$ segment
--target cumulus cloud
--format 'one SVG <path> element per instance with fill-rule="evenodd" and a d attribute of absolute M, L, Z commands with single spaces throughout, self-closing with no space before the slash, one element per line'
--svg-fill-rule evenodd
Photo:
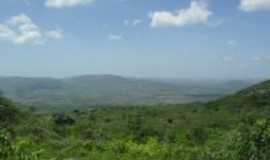
<path fill-rule="evenodd" d="M 62 39 L 63 37 L 63 31 L 61 30 L 50 30 L 52 31 L 48 31 L 47 30 L 46 35 L 48 38 L 57 39 Z"/>
<path fill-rule="evenodd" d="M 193 1 L 192 1 L 189 8 L 185 9 L 181 9 L 175 12 L 165 11 L 157 11 L 150 14 L 151 22 L 151 26 L 154 27 L 181 27 L 186 25 L 205 24 L 208 22 L 209 18 L 212 14 L 212 12 L 208 10 L 208 8 L 207 4 L 203 2 Z"/>
<path fill-rule="evenodd" d="M 249 12 L 255 11 L 268 10 L 270 11 L 270 0 L 241 0 L 240 5 L 240 7 L 239 8 L 244 11 Z"/>
<path fill-rule="evenodd" d="M 8 20 L 0 25 L 0 39 L 12 42 L 16 44 L 41 44 L 45 42 L 46 40 L 51 39 L 60 39 L 63 37 L 62 33 L 57 30 L 52 30 L 44 31 L 31 20 L 28 16 L 24 14 L 22 14 L 12 17 Z"/>
<path fill-rule="evenodd" d="M 46 0 L 45 4 L 47 7 L 54 8 L 64 8 L 77 6 L 90 4 L 96 1 L 94 0 Z"/>
<path fill-rule="evenodd" d="M 0 24 L 0 38 L 6 39 L 10 39 L 9 40 L 14 38 L 15 36 L 15 32 L 8 27 L 4 25 Z"/>
<path fill-rule="evenodd" d="M 110 34 L 108 37 L 109 41 L 110 40 L 116 41 L 123 40 L 123 36 L 121 35 L 114 34 Z"/>
<path fill-rule="evenodd" d="M 124 23 L 125 26 L 130 26 L 135 27 L 142 23 L 142 20 L 140 19 L 135 19 L 133 20 L 125 20 Z"/>

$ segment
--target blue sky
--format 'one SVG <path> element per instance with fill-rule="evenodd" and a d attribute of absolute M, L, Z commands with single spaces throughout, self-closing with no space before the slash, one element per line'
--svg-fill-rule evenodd
<path fill-rule="evenodd" d="M 179 78 L 212 78 L 233 79 L 256 78 L 270 78 L 270 0 L 228 0 L 224 1 L 208 0 L 125 0 L 11 0 L 0 2 L 0 76 L 39 76 L 66 77 L 84 74 L 113 74 L 136 77 Z"/>

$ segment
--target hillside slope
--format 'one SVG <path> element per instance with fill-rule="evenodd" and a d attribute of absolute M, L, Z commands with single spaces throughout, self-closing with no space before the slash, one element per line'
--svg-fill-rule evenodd
<path fill-rule="evenodd" d="M 260 110 L 264 112 L 269 112 L 270 106 L 270 80 L 269 80 L 250 87 L 246 89 L 242 90 L 235 94 L 213 102 L 211 102 L 207 105 L 218 107 L 223 107 L 227 108 L 231 110 L 241 112 L 239 111 L 248 112 L 254 110 L 258 111 Z"/>
<path fill-rule="evenodd" d="M 16 116 L 18 112 L 16 108 L 15 110 L 15 107 L 11 101 L 5 98 L 0 95 L 0 131 L 2 127 L 10 126 L 11 125 L 15 123 Z"/>

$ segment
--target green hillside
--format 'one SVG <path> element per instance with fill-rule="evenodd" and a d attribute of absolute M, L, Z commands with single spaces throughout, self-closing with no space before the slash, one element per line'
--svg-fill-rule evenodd
<path fill-rule="evenodd" d="M 214 107 L 223 107 L 236 112 L 243 112 L 260 111 L 265 114 L 269 114 L 270 104 L 270 81 L 266 81 L 248 88 L 241 91 L 231 96 L 226 97 L 220 100 L 218 100 L 214 102 L 211 102 L 207 105 Z"/>
<path fill-rule="evenodd" d="M 86 111 L 75 110 L 71 112 L 59 113 L 50 113 L 42 114 L 29 111 L 24 111 L 16 109 L 11 102 L 1 97 L 0 106 L 10 113 L 15 113 L 12 117 L 0 122 L 1 126 L 0 139 L 0 159 L 11 160 L 98 160 L 171 160 L 179 159 L 184 160 L 268 160 L 270 157 L 270 125 L 269 102 L 270 86 L 269 81 L 254 86 L 239 92 L 234 95 L 210 103 L 198 103 L 178 105 L 162 105 L 129 107 L 123 106 L 90 108 Z M 8 114 L 0 114 L 0 118 L 7 117 Z"/>

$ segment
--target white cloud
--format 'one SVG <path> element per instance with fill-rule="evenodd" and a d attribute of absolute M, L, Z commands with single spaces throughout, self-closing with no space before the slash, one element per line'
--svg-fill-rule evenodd
<path fill-rule="evenodd" d="M 26 5 L 30 5 L 31 4 L 29 0 L 23 0 L 23 1 Z"/>
<path fill-rule="evenodd" d="M 133 20 L 125 20 L 124 23 L 125 26 L 130 26 L 135 27 L 142 23 L 143 21 L 140 19 L 135 19 Z"/>
<path fill-rule="evenodd" d="M 109 41 L 110 40 L 116 41 L 123 40 L 123 36 L 122 35 L 110 34 L 108 37 Z"/>
<path fill-rule="evenodd" d="M 230 56 L 227 56 L 223 57 L 223 62 L 228 63 L 230 63 L 234 61 L 234 58 Z"/>
<path fill-rule="evenodd" d="M 54 30 L 44 31 L 31 20 L 28 16 L 24 14 L 21 14 L 16 16 L 12 17 L 8 20 L 0 25 L 0 39 L 12 42 L 16 44 L 40 44 L 45 42 L 46 40 L 51 39 L 61 39 L 63 36 L 61 31 L 61 33 L 58 31 Z"/>
<path fill-rule="evenodd" d="M 132 25 L 134 26 L 138 26 L 137 25 L 142 23 L 142 20 L 138 19 L 137 19 L 133 20 L 133 21 Z"/>
<path fill-rule="evenodd" d="M 0 38 L 5 39 L 13 39 L 15 36 L 15 32 L 8 27 L 4 25 L 0 24 Z"/>
<path fill-rule="evenodd" d="M 46 0 L 45 4 L 47 7 L 54 8 L 64 8 L 77 6 L 91 4 L 95 2 L 95 0 Z"/>
<path fill-rule="evenodd" d="M 150 14 L 151 22 L 151 26 L 154 27 L 181 27 L 187 25 L 203 24 L 207 24 L 209 18 L 212 14 L 212 12 L 208 10 L 208 7 L 206 3 L 196 1 L 192 1 L 189 8 L 185 9 L 181 9 L 175 12 L 163 11 L 157 11 Z"/>
<path fill-rule="evenodd" d="M 125 26 L 129 26 L 130 24 L 129 20 L 124 20 L 124 24 Z"/>
<path fill-rule="evenodd" d="M 213 28 L 221 26 L 224 22 L 224 20 L 223 19 L 220 19 L 210 22 L 207 23 L 207 26 L 211 27 L 215 27 Z"/>
<path fill-rule="evenodd" d="M 257 62 L 268 62 L 270 60 L 270 56 L 264 55 L 259 55 L 251 57 L 251 60 Z"/>
<path fill-rule="evenodd" d="M 244 11 L 249 12 L 255 11 L 266 10 L 270 10 L 270 0 L 241 0 L 240 5 L 240 7 L 239 8 Z"/>
<path fill-rule="evenodd" d="M 259 62 L 263 60 L 264 58 L 260 56 L 255 56 L 250 58 L 252 59 L 250 60 L 257 62 Z"/>
<path fill-rule="evenodd" d="M 239 43 L 235 40 L 229 40 L 228 42 L 227 40 L 227 45 L 232 46 L 237 46 L 238 44 Z"/>
<path fill-rule="evenodd" d="M 61 30 L 50 30 L 52 31 L 47 31 L 46 34 L 47 37 L 54 39 L 62 39 L 63 37 L 63 31 Z"/>

